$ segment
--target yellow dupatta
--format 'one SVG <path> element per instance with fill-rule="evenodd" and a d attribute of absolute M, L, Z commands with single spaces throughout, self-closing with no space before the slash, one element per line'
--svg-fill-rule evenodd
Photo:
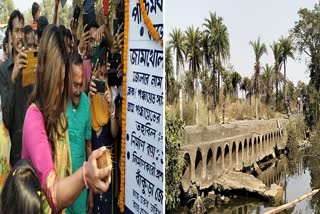
<path fill-rule="evenodd" d="M 108 123 L 110 116 L 110 114 L 108 110 L 108 106 L 107 102 L 103 96 L 104 95 L 97 94 L 93 96 L 92 97 L 92 103 L 90 108 L 91 112 L 91 121 L 92 127 L 96 133 L 97 132 L 102 128 L 100 127 L 102 127 Z"/>
<path fill-rule="evenodd" d="M 53 187 L 56 177 L 55 178 L 56 175 L 58 180 L 59 180 L 66 177 L 71 175 L 72 173 L 72 167 L 70 149 L 68 130 L 66 130 L 62 139 L 58 140 L 58 137 L 55 135 L 54 137 L 55 155 L 54 159 L 55 173 L 50 173 L 48 177 L 47 178 L 47 186 Z M 51 208 L 44 194 L 42 194 L 42 205 L 43 213 L 51 213 Z M 61 116 L 64 124 L 65 122 L 66 124 L 66 119 L 64 115 L 62 113 Z M 66 209 L 65 209 L 60 212 L 62 213 L 66 213 Z"/>

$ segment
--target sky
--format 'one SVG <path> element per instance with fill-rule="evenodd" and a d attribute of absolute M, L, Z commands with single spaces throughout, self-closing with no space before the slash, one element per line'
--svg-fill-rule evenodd
<path fill-rule="evenodd" d="M 42 3 L 42 0 L 14 0 L 15 8 L 15 9 L 19 9 L 21 12 L 25 12 L 28 9 L 32 7 L 33 2 L 38 2 L 40 4 L 41 1 Z M 67 3 L 72 4 L 72 0 L 67 0 Z M 51 0 L 53 1 L 55 0 Z"/>
<path fill-rule="evenodd" d="M 272 66 L 274 62 L 272 51 L 270 46 L 273 42 L 278 40 L 282 36 L 287 37 L 290 29 L 294 27 L 294 23 L 300 19 L 297 13 L 300 8 L 307 8 L 312 9 L 318 0 L 232 0 L 199 0 L 195 1 L 187 0 L 165 0 L 165 29 L 166 41 L 173 28 L 177 27 L 184 31 L 190 26 L 199 27 L 202 31 L 205 18 L 209 18 L 209 13 L 212 12 L 223 18 L 223 22 L 226 26 L 228 30 L 230 43 L 230 50 L 231 56 L 229 61 L 240 75 L 252 77 L 255 58 L 253 49 L 249 44 L 250 41 L 255 41 L 260 37 L 262 42 L 266 44 L 268 54 L 262 56 L 261 61 L 262 65 L 268 64 Z M 305 61 L 305 56 L 301 56 L 301 60 L 293 60 L 289 58 L 287 64 L 287 77 L 296 85 L 299 79 L 308 84 L 309 80 L 309 75 Z M 187 63 L 184 68 L 188 68 Z"/>

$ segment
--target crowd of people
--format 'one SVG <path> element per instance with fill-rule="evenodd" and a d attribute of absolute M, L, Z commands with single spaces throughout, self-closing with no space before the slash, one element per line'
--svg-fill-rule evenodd
<path fill-rule="evenodd" d="M 33 21 L 29 25 L 25 23 L 23 14 L 16 9 L 12 12 L 8 21 L 6 34 L 3 44 L 5 61 L 0 64 L 0 95 L 1 99 L 0 122 L 0 189 L 1 193 L 0 208 L 1 213 L 118 213 L 119 157 L 120 150 L 121 128 L 122 79 L 123 73 L 122 57 L 123 39 L 123 23 L 117 20 L 123 20 L 124 3 L 120 0 L 117 4 L 116 11 L 117 26 L 111 31 L 109 24 L 108 14 L 104 13 L 106 19 L 100 25 L 95 19 L 94 10 L 86 5 L 77 5 L 83 9 L 84 17 L 83 26 L 79 26 L 80 15 L 75 15 L 70 21 L 70 26 L 57 25 L 50 23 L 46 17 L 40 15 L 40 6 L 35 2 L 32 6 Z M 102 168 L 98 168 L 97 160 L 107 148 L 112 151 L 113 164 Z M 111 178 L 104 181 L 106 177 Z"/>

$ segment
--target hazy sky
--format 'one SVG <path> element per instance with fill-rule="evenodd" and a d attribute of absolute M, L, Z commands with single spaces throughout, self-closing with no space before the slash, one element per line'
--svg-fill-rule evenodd
<path fill-rule="evenodd" d="M 37 2 L 39 3 L 43 1 L 41 0 L 14 0 L 15 8 L 21 10 L 19 11 L 24 12 L 28 9 L 32 7 L 33 2 Z M 72 4 L 72 0 L 68 0 L 66 1 L 70 4 Z M 52 0 L 50 1 L 54 1 L 56 0 Z M 54 8 L 51 9 L 54 10 Z"/>
<path fill-rule="evenodd" d="M 195 1 L 187 0 L 165 0 L 165 23 L 166 39 L 174 27 L 179 27 L 184 31 L 189 26 L 200 27 L 200 29 L 204 29 L 202 25 L 204 23 L 204 19 L 209 17 L 209 12 L 216 12 L 218 16 L 223 17 L 223 23 L 227 26 L 229 34 L 231 54 L 230 62 L 239 73 L 243 76 L 247 76 L 251 77 L 253 73 L 254 60 L 255 60 L 253 49 L 248 42 L 257 40 L 260 35 L 261 41 L 265 43 L 267 47 L 268 55 L 264 55 L 261 59 L 262 65 L 266 63 L 273 65 L 273 55 L 270 46 L 273 42 L 283 36 L 288 36 L 288 33 L 298 19 L 297 11 L 303 7 L 312 9 L 317 0 L 232 0 L 199 0 Z M 296 84 L 299 80 L 309 83 L 309 74 L 306 67 L 304 57 L 301 61 L 289 59 L 287 63 L 287 77 Z"/>

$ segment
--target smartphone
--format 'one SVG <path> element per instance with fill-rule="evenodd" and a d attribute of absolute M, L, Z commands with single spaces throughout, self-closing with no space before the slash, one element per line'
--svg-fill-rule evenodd
<path fill-rule="evenodd" d="M 119 27 L 119 19 L 118 18 L 114 18 L 113 21 L 113 34 L 114 36 L 117 32 Z"/>
<path fill-rule="evenodd" d="M 96 45 L 98 44 L 94 45 L 93 50 L 93 54 L 92 59 L 93 65 L 96 65 L 96 63 L 99 57 L 100 53 L 100 45 Z"/>
<path fill-rule="evenodd" d="M 73 16 L 74 20 L 78 20 L 80 15 L 80 9 L 78 5 L 76 5 Z"/>
<path fill-rule="evenodd" d="M 117 70 L 109 70 L 108 73 L 108 84 L 110 87 L 113 86 L 117 86 L 121 84 L 120 80 L 117 75 Z"/>
<path fill-rule="evenodd" d="M 86 24 L 88 26 L 84 29 L 84 33 L 85 32 L 89 30 L 89 17 L 88 13 L 83 13 L 83 26 L 84 28 Z"/>
<path fill-rule="evenodd" d="M 121 62 L 121 54 L 119 53 L 109 53 L 108 58 L 108 63 L 110 63 L 110 70 L 117 70 L 119 65 Z"/>
<path fill-rule="evenodd" d="M 96 78 L 96 79 L 93 80 L 96 85 L 97 93 L 100 94 L 104 94 L 106 90 L 106 85 L 104 84 L 106 84 L 104 80 L 101 80 Z"/>
<path fill-rule="evenodd" d="M 22 72 L 22 86 L 25 87 L 34 84 L 35 78 L 35 70 L 34 72 L 35 66 L 38 62 L 38 51 L 36 50 L 27 50 L 25 52 L 27 56 L 28 65 L 27 66 Z"/>

